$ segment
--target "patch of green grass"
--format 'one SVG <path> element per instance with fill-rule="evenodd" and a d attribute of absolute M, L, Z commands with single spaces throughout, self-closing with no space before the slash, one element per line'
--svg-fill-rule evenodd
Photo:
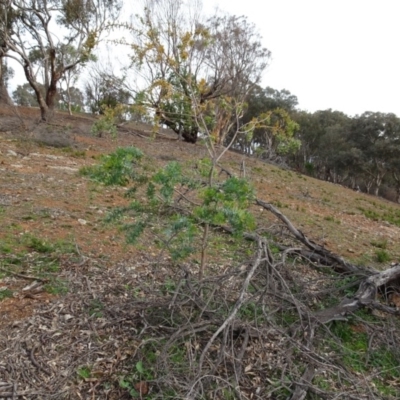
<path fill-rule="evenodd" d="M 372 367 L 380 371 L 380 376 L 386 379 L 396 378 L 400 378 L 400 355 L 398 350 L 390 349 L 386 347 L 381 348 L 377 349 L 370 352 L 368 364 Z"/>
<path fill-rule="evenodd" d="M 25 221 L 31 221 L 36 220 L 37 217 L 33 215 L 24 215 L 26 216 L 21 216 L 21 219 Z"/>
<path fill-rule="evenodd" d="M 12 252 L 12 248 L 10 244 L 6 243 L 0 243 L 0 253 L 5 254 L 10 254 Z"/>
<path fill-rule="evenodd" d="M 379 207 L 383 211 L 379 213 L 378 213 L 375 208 L 374 210 L 366 209 L 362 207 L 357 207 L 357 209 L 361 211 L 364 216 L 375 221 L 385 221 L 391 224 L 398 226 L 400 226 L 400 210 L 398 209 L 390 208 L 385 208 Z"/>
<path fill-rule="evenodd" d="M 359 374 L 369 374 L 373 372 L 375 377 L 374 379 L 375 387 L 381 394 L 386 395 L 398 396 L 400 392 L 393 384 L 389 384 L 386 382 L 400 377 L 400 352 L 396 349 L 392 349 L 385 345 L 375 348 L 369 343 L 370 339 L 367 333 L 359 329 L 359 320 L 368 321 L 368 324 L 374 323 L 378 323 L 378 319 L 367 310 L 363 309 L 357 311 L 350 321 L 336 321 L 331 324 L 330 330 L 336 339 L 329 338 L 321 341 L 324 351 L 331 351 L 339 358 L 346 368 Z M 322 377 L 314 380 L 315 384 L 324 390 L 330 390 L 325 385 L 329 380 L 325 381 Z M 358 325 L 352 325 L 353 320 Z"/>
<path fill-rule="evenodd" d="M 315 376 L 313 380 L 313 383 L 321 389 L 325 391 L 329 391 L 331 388 L 331 386 L 328 379 L 324 376 Z"/>
<path fill-rule="evenodd" d="M 0 288 L 0 301 L 4 300 L 4 299 L 13 297 L 13 293 L 10 289 L 6 288 Z"/>
<path fill-rule="evenodd" d="M 394 387 L 394 386 L 387 383 L 378 379 L 373 379 L 372 381 L 375 386 L 379 392 L 387 398 L 388 396 L 392 396 L 393 399 L 398 398 L 400 398 L 400 391 Z"/>
<path fill-rule="evenodd" d="M 298 315 L 294 310 L 282 309 L 282 311 L 278 314 L 276 314 L 276 322 L 280 325 L 286 328 L 290 326 L 295 322 L 298 320 Z"/>
<path fill-rule="evenodd" d="M 85 158 L 86 156 L 86 151 L 84 150 L 79 150 L 69 147 L 64 147 L 66 148 L 62 148 L 62 152 L 66 153 L 71 156 L 75 158 Z"/>
<path fill-rule="evenodd" d="M 354 314 L 357 318 L 363 320 L 361 321 L 365 321 L 373 323 L 380 323 L 380 321 L 370 310 L 366 308 L 362 308 L 354 312 Z"/>
<path fill-rule="evenodd" d="M 289 206 L 285 204 L 278 200 L 274 200 L 276 201 L 272 201 L 271 204 L 272 204 L 278 208 L 288 208 Z M 280 188 L 279 186 L 278 188 Z"/>
<path fill-rule="evenodd" d="M 389 253 L 384 249 L 379 249 L 375 251 L 375 253 L 376 261 L 380 263 L 385 263 L 390 261 L 391 259 L 391 257 Z"/>
<path fill-rule="evenodd" d="M 94 317 L 97 318 L 102 318 L 103 316 L 104 305 L 103 304 L 100 300 L 96 299 L 93 299 L 90 304 L 89 309 L 89 315 Z"/>
<path fill-rule="evenodd" d="M 356 372 L 361 373 L 367 371 L 366 359 L 368 347 L 368 337 L 366 333 L 362 332 L 355 332 L 351 329 L 351 325 L 348 322 L 336 321 L 332 324 L 331 331 L 340 341 L 340 345 L 336 342 L 331 344 L 334 350 L 339 354 L 342 361 L 346 366 Z"/>
<path fill-rule="evenodd" d="M 364 216 L 375 221 L 379 221 L 380 219 L 380 215 L 375 211 L 363 208 L 364 207 L 357 207 L 357 209 L 361 211 Z"/>
<path fill-rule="evenodd" d="M 51 294 L 58 295 L 64 295 L 68 293 L 68 284 L 66 281 L 59 279 L 54 279 L 49 283 L 47 283 L 44 287 L 46 291 L 47 292 Z"/>
<path fill-rule="evenodd" d="M 162 287 L 162 289 L 161 289 L 164 294 L 171 294 L 175 291 L 176 287 L 176 283 L 170 278 L 167 278 Z"/>
<path fill-rule="evenodd" d="M 40 257 L 35 257 L 30 264 L 30 268 L 37 274 L 41 277 L 46 278 L 47 278 L 50 273 L 50 275 L 59 272 L 59 262 L 57 258 L 55 258 L 47 256 L 44 256 Z"/>
<path fill-rule="evenodd" d="M 238 313 L 238 314 L 242 319 L 259 323 L 261 323 L 265 321 L 265 316 L 264 314 L 261 306 L 256 304 L 252 302 L 249 302 L 241 307 Z"/>
<path fill-rule="evenodd" d="M 77 373 L 78 377 L 82 379 L 89 379 L 91 376 L 91 368 L 88 366 L 84 366 L 79 368 L 78 367 Z"/>
<path fill-rule="evenodd" d="M 39 253 L 52 253 L 54 249 L 52 245 L 44 240 L 37 237 L 31 234 L 25 234 L 22 239 L 23 242 L 26 247 L 31 250 L 35 251 Z"/>
<path fill-rule="evenodd" d="M 336 224 L 340 224 L 341 223 L 340 220 L 336 220 L 333 216 L 326 216 L 325 215 L 324 220 L 336 223 Z"/>
<path fill-rule="evenodd" d="M 387 249 L 387 245 L 388 243 L 387 239 L 381 239 L 383 240 L 370 241 L 371 245 L 377 248 L 382 249 Z"/>
<path fill-rule="evenodd" d="M 38 253 L 47 254 L 57 253 L 64 254 L 76 254 L 76 248 L 75 244 L 71 241 L 65 240 L 57 240 L 50 242 L 49 240 L 38 237 L 32 234 L 24 234 L 22 237 L 22 242 L 24 246 L 30 250 Z"/>
<path fill-rule="evenodd" d="M 359 280 L 360 279 L 355 276 L 350 276 L 346 277 L 341 277 L 336 281 L 335 286 L 336 288 L 340 289 L 343 293 L 345 295 L 349 297 L 351 297 L 355 294 L 358 289 L 359 284 Z"/>

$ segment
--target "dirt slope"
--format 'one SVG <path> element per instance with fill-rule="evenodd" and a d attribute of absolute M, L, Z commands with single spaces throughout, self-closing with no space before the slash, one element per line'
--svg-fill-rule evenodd
<path fill-rule="evenodd" d="M 28 235 L 50 242 L 63 240 L 74 243 L 81 254 L 91 258 L 103 260 L 108 267 L 119 261 L 131 258 L 138 250 L 126 246 L 122 235 L 112 227 L 102 224 L 107 211 L 125 202 L 121 195 L 124 190 L 120 188 L 100 188 L 77 174 L 81 167 L 97 163 L 99 155 L 111 152 L 118 146 L 135 146 L 143 150 L 155 165 L 163 165 L 172 160 L 186 161 L 206 156 L 206 151 L 201 144 L 194 145 L 176 141 L 175 135 L 165 132 L 156 138 L 134 125 L 123 129 L 116 138 L 95 138 L 89 132 L 94 119 L 88 116 L 69 116 L 65 114 L 58 114 L 50 125 L 37 124 L 38 110 L 30 108 L 2 108 L 0 112 L 0 215 L 1 221 L 0 238 L 4 255 L 9 248 L 22 250 L 26 248 L 21 237 Z M 224 165 L 238 175 L 244 161 L 246 176 L 254 182 L 259 198 L 277 205 L 295 224 L 314 240 L 343 256 L 359 262 L 377 265 L 375 258 L 376 250 L 383 246 L 394 262 L 400 259 L 400 227 L 388 222 L 366 218 L 364 210 L 400 214 L 400 206 L 379 198 L 355 192 L 343 187 L 286 171 L 230 151 L 224 159 Z M 253 211 L 268 225 L 274 219 L 256 206 Z M 4 315 L 4 308 L 8 308 L 7 319 L 13 319 L 8 303 L 16 303 L 11 300 L 0 302 L 0 315 Z M 16 310 L 16 318 L 22 314 Z"/>

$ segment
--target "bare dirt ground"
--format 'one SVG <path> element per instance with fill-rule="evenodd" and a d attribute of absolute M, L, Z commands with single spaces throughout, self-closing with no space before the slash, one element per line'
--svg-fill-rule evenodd
<path fill-rule="evenodd" d="M 206 156 L 206 149 L 200 144 L 193 145 L 177 141 L 175 136 L 166 132 L 154 137 L 141 126 L 123 127 L 116 138 L 98 138 L 89 133 L 94 118 L 87 116 L 70 116 L 60 113 L 47 125 L 37 123 L 39 110 L 22 108 L 1 108 L 0 116 L 0 294 L 6 290 L 11 294 L 0 299 L 0 339 L 8 341 L 0 346 L 0 375 L 9 398 L 27 398 L 31 399 L 64 398 L 125 398 L 125 392 L 110 386 L 109 392 L 103 387 L 101 396 L 96 391 L 97 385 L 107 377 L 110 381 L 117 368 L 131 354 L 119 353 L 120 343 L 131 332 L 134 344 L 134 333 L 144 324 L 139 315 L 129 315 L 129 308 L 123 288 L 129 287 L 139 298 L 151 296 L 150 281 L 166 282 L 172 273 L 168 268 L 168 259 L 155 267 L 158 251 L 150 242 L 137 247 L 127 246 L 123 234 L 113 226 L 104 224 L 104 217 L 112 207 L 125 204 L 124 188 L 102 187 L 79 175 L 79 168 L 97 163 L 100 155 L 110 153 L 118 146 L 134 146 L 140 148 L 154 165 L 161 166 L 172 160 L 186 161 Z M 244 162 L 247 177 L 255 183 L 258 198 L 276 205 L 300 229 L 312 239 L 353 262 L 379 267 L 375 253 L 383 248 L 394 263 L 400 260 L 400 227 L 381 218 L 367 218 L 365 210 L 371 210 L 379 215 L 400 213 L 400 206 L 381 199 L 275 167 L 230 151 L 224 159 L 223 166 L 239 175 Z M 265 211 L 255 205 L 253 210 L 260 225 L 269 226 L 278 223 Z M 113 340 L 84 343 L 73 339 L 85 333 L 99 337 L 114 337 Z M 82 366 L 86 365 L 78 355 L 86 353 L 87 364 L 95 364 L 100 368 L 86 377 Z M 109 297 L 110 305 L 106 314 L 96 302 L 99 292 Z M 90 308 L 98 317 L 96 327 L 83 310 Z M 40 270 L 41 264 L 57 264 L 57 271 Z M 21 377 L 19 387 L 15 375 L 16 369 Z M 57 369 L 58 380 L 54 384 L 54 374 Z M 55 251 L 45 251 L 48 244 Z M 49 276 L 58 275 L 53 282 Z M 76 377 L 79 370 L 82 380 Z M 64 282 L 69 287 L 63 291 Z"/>

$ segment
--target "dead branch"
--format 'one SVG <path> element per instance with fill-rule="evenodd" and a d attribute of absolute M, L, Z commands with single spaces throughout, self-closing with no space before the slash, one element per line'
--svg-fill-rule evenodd
<path fill-rule="evenodd" d="M 340 266 L 339 272 L 359 272 L 359 268 L 350 263 L 349 263 L 344 260 L 339 256 L 331 252 L 323 247 L 308 239 L 304 234 L 304 233 L 297 229 L 288 218 L 272 205 L 263 201 L 256 199 L 256 204 L 261 206 L 271 212 L 285 224 L 289 230 L 295 237 L 298 240 L 305 245 L 311 250 L 324 258 L 329 261 L 331 265 L 335 265 Z"/>
<path fill-rule="evenodd" d="M 347 315 L 363 307 L 369 306 L 372 308 L 376 307 L 383 311 L 391 308 L 387 307 L 378 306 L 379 303 L 375 302 L 378 288 L 387 284 L 387 283 L 400 277 L 400 264 L 398 264 L 393 267 L 380 273 L 373 275 L 362 281 L 357 292 L 353 298 L 346 298 L 342 300 L 340 304 L 334 307 L 315 313 L 314 316 L 319 322 L 325 324 L 336 319 L 342 319 Z"/>

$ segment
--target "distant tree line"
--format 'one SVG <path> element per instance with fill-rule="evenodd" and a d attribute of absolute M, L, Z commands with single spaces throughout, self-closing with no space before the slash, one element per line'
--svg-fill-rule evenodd
<path fill-rule="evenodd" d="M 280 108 L 286 110 L 298 125 L 298 129 L 295 136 L 302 144 L 296 151 L 279 157 L 279 147 L 276 146 L 275 137 L 267 130 L 256 131 L 251 140 L 238 143 L 237 147 L 245 153 L 257 155 L 268 161 L 278 161 L 299 172 L 324 180 L 347 186 L 353 189 L 376 195 L 381 195 L 400 203 L 400 118 L 392 113 L 368 112 L 352 117 L 348 116 L 342 112 L 329 109 L 311 113 L 297 109 L 298 102 L 296 97 L 286 90 L 277 91 L 271 88 L 262 89 L 258 87 L 248 98 L 248 107 L 244 115 L 244 120 L 250 119 L 261 110 Z"/>
<path fill-rule="evenodd" d="M 300 128 L 297 134 L 302 144 L 300 150 L 288 158 L 288 163 L 291 167 L 315 177 L 347 186 L 355 190 L 359 190 L 376 195 L 382 195 L 392 200 L 400 202 L 400 119 L 393 113 L 366 112 L 361 115 L 350 117 L 339 111 L 329 110 L 313 112 L 295 111 L 292 116 L 298 123 Z"/>

